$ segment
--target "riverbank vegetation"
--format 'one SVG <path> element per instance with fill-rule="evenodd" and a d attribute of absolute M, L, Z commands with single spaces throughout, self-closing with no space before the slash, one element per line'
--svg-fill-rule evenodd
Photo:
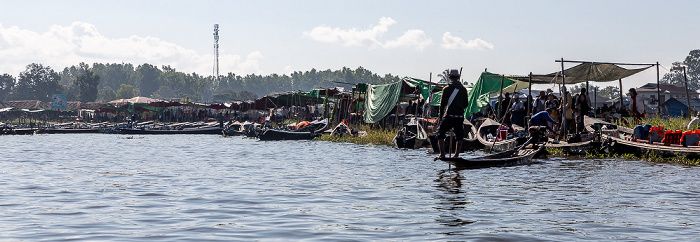
<path fill-rule="evenodd" d="M 656 127 L 663 126 L 665 130 L 687 130 L 687 126 L 690 121 L 690 118 L 680 117 L 662 117 L 655 115 L 650 115 L 641 120 L 640 124 L 642 125 L 649 124 Z M 618 122 L 614 123 L 619 126 L 628 127 L 626 128 L 634 129 L 636 125 L 634 123 L 632 118 L 622 118 Z"/>
<path fill-rule="evenodd" d="M 327 134 L 321 136 L 316 138 L 315 140 L 348 143 L 363 144 L 382 145 L 393 146 L 393 139 L 398 131 L 398 129 L 390 128 L 376 128 L 371 125 L 360 125 L 358 129 L 361 131 L 355 135 L 345 135 L 341 136 L 337 135 L 332 136 Z"/>

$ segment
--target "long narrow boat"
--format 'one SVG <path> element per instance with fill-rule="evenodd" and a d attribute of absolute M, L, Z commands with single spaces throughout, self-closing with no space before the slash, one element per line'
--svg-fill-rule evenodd
<path fill-rule="evenodd" d="M 487 118 L 478 129 L 477 134 L 477 138 L 480 143 L 484 145 L 484 147 L 487 151 L 494 152 L 501 152 L 509 150 L 513 150 L 520 145 L 525 142 L 524 138 L 515 137 L 508 139 L 497 141 L 493 141 L 488 139 L 489 134 L 494 137 L 497 137 L 497 133 L 501 125 L 501 124 L 492 119 Z"/>
<path fill-rule="evenodd" d="M 454 165 L 458 169 L 472 169 L 494 167 L 505 167 L 531 164 L 533 157 L 544 151 L 545 145 L 543 144 L 528 144 L 528 142 L 519 148 L 476 158 L 465 159 L 461 158 L 444 158 L 440 160 L 449 162 Z"/>
<path fill-rule="evenodd" d="M 328 127 L 328 119 L 323 119 L 321 120 L 312 122 L 309 124 L 305 126 L 295 130 L 291 130 L 291 132 L 306 132 L 319 133 L 324 131 L 329 128 Z"/>
<path fill-rule="evenodd" d="M 38 130 L 39 129 L 33 128 L 21 128 L 19 129 L 13 129 L 13 133 L 17 135 L 31 135 L 35 134 Z"/>
<path fill-rule="evenodd" d="M 223 135 L 228 136 L 239 136 L 244 134 L 243 126 L 240 122 L 236 121 L 225 126 L 223 130 L 222 131 Z"/>
<path fill-rule="evenodd" d="M 126 128 L 118 129 L 119 133 L 124 134 L 141 134 L 145 135 L 156 134 L 216 134 L 221 135 L 223 129 L 218 127 L 203 127 L 201 128 L 186 128 L 178 130 L 167 130 L 145 129 L 130 129 Z"/>
<path fill-rule="evenodd" d="M 480 149 L 484 148 L 484 146 L 477 138 L 477 128 L 469 121 L 466 118 L 464 121 L 464 126 L 465 126 L 462 151 L 468 151 Z M 439 152 L 438 140 L 437 135 L 437 131 L 428 137 L 432 147 L 433 153 Z M 455 150 L 456 142 L 453 142 L 452 146 L 452 150 Z M 446 142 L 446 146 L 449 146 L 449 142 Z M 445 139 L 448 141 L 449 137 Z"/>
<path fill-rule="evenodd" d="M 318 136 L 318 134 L 310 132 L 299 132 L 280 130 L 271 129 L 267 129 L 259 135 L 259 139 L 262 141 L 288 140 L 311 140 Z"/>
<path fill-rule="evenodd" d="M 393 138 L 393 143 L 399 148 L 417 149 L 423 147 L 424 143 L 426 143 L 428 139 L 428 135 L 416 118 L 412 118 L 408 123 L 404 125 L 402 129 L 398 131 L 396 136 Z"/>
<path fill-rule="evenodd" d="M 651 143 L 644 140 L 637 140 L 633 139 L 633 130 L 625 127 L 618 127 L 618 130 L 603 130 L 602 135 L 603 139 L 609 143 L 612 149 L 612 152 L 624 154 L 649 155 L 653 155 L 666 158 L 680 156 L 692 159 L 700 159 L 700 146 L 685 146 L 678 144 L 671 144 L 665 145 L 664 143 L 658 142 Z"/>
<path fill-rule="evenodd" d="M 97 128 L 80 128 L 76 129 L 68 128 L 48 128 L 44 129 L 39 129 L 36 133 L 43 134 L 68 134 L 87 133 L 99 133 L 101 129 Z"/>

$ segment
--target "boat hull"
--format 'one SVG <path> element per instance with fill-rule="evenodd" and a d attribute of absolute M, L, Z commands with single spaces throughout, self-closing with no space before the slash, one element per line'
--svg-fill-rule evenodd
<path fill-rule="evenodd" d="M 268 129 L 270 130 L 266 130 L 261 134 L 260 134 L 258 138 L 263 141 L 289 140 L 312 140 L 319 135 L 309 132 L 296 132 Z"/>
<path fill-rule="evenodd" d="M 506 151 L 482 157 L 469 159 L 457 158 L 444 158 L 440 160 L 449 162 L 454 165 L 458 169 L 473 169 L 495 167 L 507 167 L 512 166 L 527 165 L 532 163 L 532 158 L 544 152 L 545 144 L 541 144 L 539 145 L 530 145 L 521 149 Z"/>
<path fill-rule="evenodd" d="M 41 129 L 37 131 L 37 133 L 42 134 L 68 134 L 89 133 L 99 133 L 100 129 L 95 128 L 93 129 Z"/>
<path fill-rule="evenodd" d="M 218 127 L 214 128 L 196 128 L 177 130 L 159 130 L 125 129 L 119 129 L 119 133 L 124 134 L 132 134 L 147 135 L 168 134 L 172 135 L 173 134 L 216 134 L 221 135 L 223 129 Z"/>

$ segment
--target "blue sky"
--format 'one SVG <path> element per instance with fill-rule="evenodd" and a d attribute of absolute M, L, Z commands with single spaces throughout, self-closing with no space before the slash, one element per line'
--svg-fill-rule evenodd
<path fill-rule="evenodd" d="M 473 83 L 485 68 L 492 72 L 505 74 L 550 73 L 560 69 L 556 59 L 641 63 L 660 63 L 668 69 L 673 61 L 682 61 L 691 50 L 700 48 L 700 31 L 695 30 L 700 1 L 127 1 L 3 1 L 0 5 L 0 72 L 17 76 L 28 63 L 36 62 L 51 66 L 58 71 L 81 62 L 120 63 L 170 65 L 180 71 L 211 75 L 213 62 L 213 24 L 220 24 L 220 72 L 240 74 L 282 74 L 299 71 L 363 67 L 381 75 L 388 73 L 425 79 L 447 68 L 464 68 L 463 79 Z M 624 81 L 634 86 L 655 81 L 656 73 L 651 69 Z"/>

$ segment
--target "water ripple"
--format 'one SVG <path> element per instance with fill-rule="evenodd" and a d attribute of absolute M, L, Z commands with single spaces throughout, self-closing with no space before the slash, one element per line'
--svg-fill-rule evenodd
<path fill-rule="evenodd" d="M 302 141 L 264 142 L 237 137 L 224 138 L 208 135 L 188 135 L 140 136 L 130 140 L 118 135 L 78 135 L 0 136 L 0 192 L 0 240 L 123 240 L 132 241 L 155 240 L 340 240 L 354 241 L 375 240 L 499 240 L 507 241 L 616 240 L 683 240 L 699 237 L 700 205 L 700 173 L 698 168 L 613 159 L 581 160 L 553 158 L 528 166 L 455 171 L 446 163 L 432 160 L 425 150 L 400 150 L 391 147 Z M 483 152 L 469 152 L 465 156 L 482 156 Z"/>

